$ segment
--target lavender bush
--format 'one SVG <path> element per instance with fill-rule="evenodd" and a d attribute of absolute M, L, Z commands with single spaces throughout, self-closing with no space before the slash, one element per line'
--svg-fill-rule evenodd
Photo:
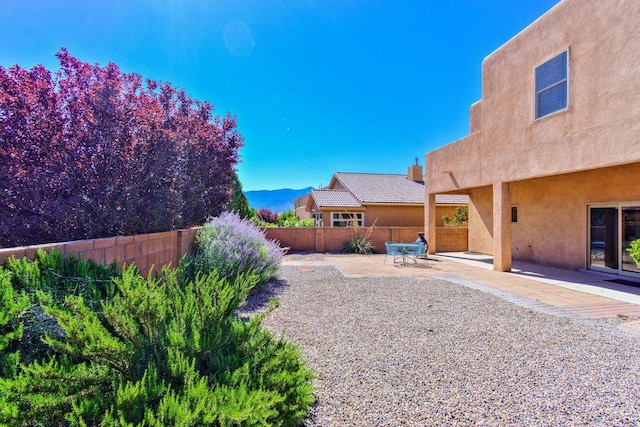
<path fill-rule="evenodd" d="M 250 222 L 242 219 L 237 214 L 225 212 L 218 217 L 211 220 L 199 230 L 194 246 L 194 250 L 188 261 L 190 274 L 195 276 L 198 272 L 207 274 L 215 269 L 220 276 L 232 279 L 239 274 L 252 273 L 258 277 L 258 283 L 264 283 L 274 275 L 282 258 L 282 253 L 277 243 L 271 240 L 267 240 L 263 232 Z"/>

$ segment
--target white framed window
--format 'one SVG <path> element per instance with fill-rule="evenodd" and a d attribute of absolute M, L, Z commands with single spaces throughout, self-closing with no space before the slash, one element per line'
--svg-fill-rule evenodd
<path fill-rule="evenodd" d="M 314 220 L 314 226 L 317 227 L 324 227 L 323 220 L 323 216 L 322 212 L 319 213 L 313 212 L 312 211 L 311 218 L 315 219 Z"/>
<path fill-rule="evenodd" d="M 356 213 L 342 212 L 333 212 L 331 216 L 331 227 L 364 227 L 364 213 L 360 212 Z"/>
<path fill-rule="evenodd" d="M 541 118 L 553 113 L 566 109 L 568 106 L 568 49 L 559 54 L 540 65 L 535 68 L 535 119 Z"/>

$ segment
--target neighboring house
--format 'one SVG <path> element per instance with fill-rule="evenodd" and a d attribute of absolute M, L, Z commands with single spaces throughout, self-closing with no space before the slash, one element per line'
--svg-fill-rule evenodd
<path fill-rule="evenodd" d="M 299 220 L 306 219 L 310 219 L 311 215 L 306 209 L 307 202 L 309 198 L 309 192 L 297 198 L 293 201 L 294 205 L 294 212 L 296 216 Z"/>
<path fill-rule="evenodd" d="M 575 269 L 583 268 L 638 277 L 640 272 L 624 251 L 629 242 L 640 237 L 640 0 L 563 0 L 482 62 L 482 99 L 470 108 L 470 136 L 426 154 L 426 191 L 428 200 L 425 217 L 431 249 L 437 251 L 435 193 L 469 194 L 469 250 L 494 255 L 494 270 L 509 271 L 514 259 Z"/>
<path fill-rule="evenodd" d="M 326 227 L 347 227 L 351 226 L 364 227 L 373 225 L 382 226 L 415 227 L 424 225 L 424 204 L 425 190 L 421 165 L 410 166 L 407 174 L 384 174 L 336 172 L 326 188 L 310 191 L 306 209 L 318 221 L 318 225 Z M 443 195 L 442 205 L 443 215 L 450 212 L 452 203 L 462 201 L 466 204 L 467 196 L 453 198 Z"/>

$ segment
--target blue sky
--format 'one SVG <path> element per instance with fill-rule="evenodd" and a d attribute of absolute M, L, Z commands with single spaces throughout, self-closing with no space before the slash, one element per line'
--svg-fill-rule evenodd
<path fill-rule="evenodd" d="M 383 1 L 311 0 L 0 0 L 0 64 L 6 67 L 16 64 L 29 68 L 39 63 L 54 71 L 59 67 L 54 55 L 62 46 L 81 61 L 104 65 L 113 61 L 124 72 L 135 72 L 152 79 L 169 82 L 201 101 L 209 100 L 221 115 L 228 111 L 237 116 L 239 130 L 245 138 L 238 171 L 244 190 L 315 187 L 328 184 L 333 172 L 405 173 L 417 156 L 423 165 L 426 152 L 468 135 L 470 105 L 481 98 L 481 61 L 558 2 L 558 0 L 387 0 Z"/>

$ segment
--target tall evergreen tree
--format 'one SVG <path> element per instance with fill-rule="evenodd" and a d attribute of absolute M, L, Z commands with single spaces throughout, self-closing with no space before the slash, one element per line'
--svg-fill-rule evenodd
<path fill-rule="evenodd" d="M 248 201 L 242 189 L 242 185 L 240 182 L 236 171 L 234 171 L 232 176 L 231 187 L 231 194 L 229 203 L 227 205 L 227 211 L 236 213 L 243 219 L 249 218 L 251 214 Z"/>

